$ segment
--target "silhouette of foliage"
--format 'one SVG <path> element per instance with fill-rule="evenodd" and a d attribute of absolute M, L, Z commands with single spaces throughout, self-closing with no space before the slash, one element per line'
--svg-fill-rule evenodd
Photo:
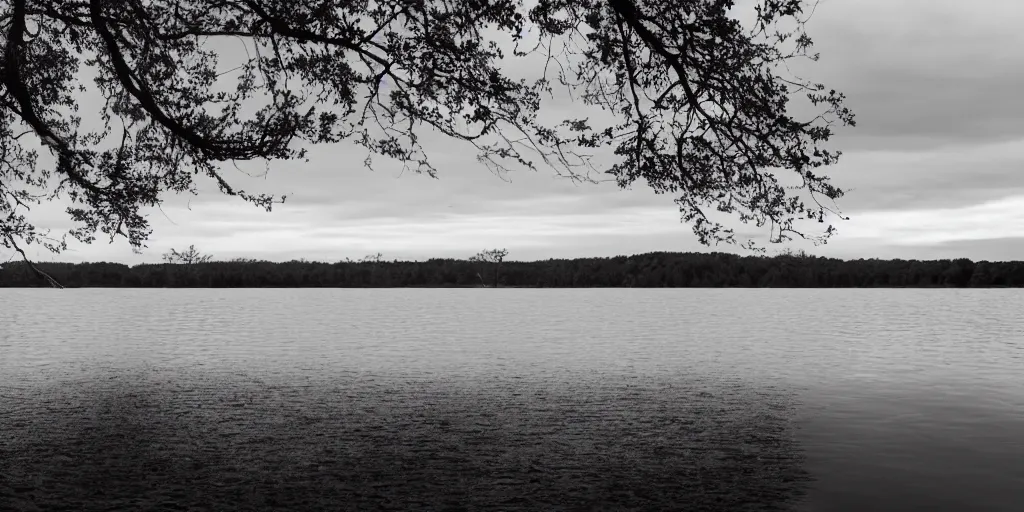
<path fill-rule="evenodd" d="M 188 249 L 180 252 L 172 247 L 169 252 L 164 254 L 162 258 L 166 263 L 177 264 L 191 265 L 208 262 L 212 260 L 212 255 L 203 254 L 191 244 Z"/>
<path fill-rule="evenodd" d="M 224 192 L 269 210 L 286 197 L 246 192 L 223 172 L 236 162 L 304 160 L 309 144 L 349 141 L 376 155 L 396 159 L 415 172 L 438 176 L 420 141 L 423 130 L 432 130 L 476 147 L 480 161 L 495 172 L 546 166 L 573 180 L 596 181 L 592 172 L 605 173 L 626 188 L 642 179 L 656 192 L 675 194 L 682 216 L 703 243 L 737 243 L 733 232 L 708 215 L 716 210 L 771 229 L 772 241 L 785 241 L 793 234 L 823 242 L 835 231 L 830 224 L 821 236 L 801 233 L 794 222 L 807 218 L 825 224 L 830 201 L 843 195 L 818 170 L 840 156 L 824 147 L 835 125 L 854 124 L 842 94 L 784 72 L 790 59 L 815 58 L 804 25 L 811 9 L 803 0 L 756 0 L 755 21 L 746 27 L 730 15 L 734 0 L 541 0 L 527 9 L 520 0 L 208 0 L 86 0 L 80 1 L 12 0 L 0 6 L 0 245 L 9 249 L 37 243 L 57 253 L 66 247 L 67 236 L 89 243 L 99 234 L 124 237 L 139 251 L 152 232 L 143 208 L 159 206 L 167 193 L 197 193 L 197 179 L 209 178 Z M 541 102 L 557 85 L 615 119 L 606 126 L 587 118 L 548 123 L 537 116 Z M 59 236 L 37 227 L 29 217 L 33 204 L 63 198 L 75 227 Z M 543 63 L 542 79 L 515 79 L 506 71 L 509 60 L 530 58 Z M 220 41 L 242 41 L 247 55 L 241 62 L 221 64 Z M 818 107 L 808 120 L 791 117 L 791 101 L 803 99 Z M 608 164 L 595 164 L 595 150 L 606 147 L 615 152 Z M 803 184 L 784 188 L 776 174 L 793 173 Z"/>
<path fill-rule="evenodd" d="M 485 265 L 493 267 L 494 274 L 493 287 L 497 288 L 499 285 L 499 275 L 502 263 L 504 259 L 508 254 L 507 249 L 495 249 L 491 250 L 484 250 L 469 258 L 469 261 L 481 263 Z M 482 284 L 484 278 L 478 273 Z"/>
<path fill-rule="evenodd" d="M 500 277 L 501 287 L 923 287 L 1024 287 L 1024 262 L 973 262 L 967 259 L 927 261 L 862 259 L 847 261 L 789 253 L 775 256 L 743 256 L 721 253 L 657 253 L 607 258 L 556 259 L 530 262 L 503 261 Z M 421 261 L 338 262 L 334 263 L 295 261 L 279 263 L 241 259 L 228 261 L 211 261 L 192 265 L 170 264 L 144 264 L 132 266 L 112 263 L 36 263 L 40 268 L 69 287 L 480 287 L 479 261 L 436 259 Z M 0 287 L 23 287 L 46 286 L 23 261 L 15 260 L 0 268 Z"/>

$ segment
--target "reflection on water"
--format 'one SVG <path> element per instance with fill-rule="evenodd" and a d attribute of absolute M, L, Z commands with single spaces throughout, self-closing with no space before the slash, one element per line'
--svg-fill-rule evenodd
<path fill-rule="evenodd" d="M 0 295 L 0 427 L 13 435 L 0 439 L 0 495 L 27 504 L 45 495 L 109 506 L 130 506 L 145 495 L 153 507 L 175 508 L 227 496 L 250 507 L 329 508 L 328 501 L 389 509 L 507 509 L 618 510 L 664 508 L 695 510 L 1019 510 L 1024 500 L 1024 365 L 1024 294 L 1010 290 L 468 290 L 4 290 Z M 137 487 L 148 480 L 160 493 Z"/>
<path fill-rule="evenodd" d="M 91 501 L 96 510 L 172 503 L 181 508 L 337 510 L 342 503 L 353 509 L 422 510 L 602 510 L 672 509 L 684 502 L 694 510 L 788 510 L 805 493 L 808 479 L 788 416 L 792 414 L 791 398 L 770 390 L 755 390 L 725 383 L 708 392 L 706 382 L 653 382 L 638 378 L 555 386 L 513 378 L 471 383 L 442 383 L 421 379 L 325 379 L 312 386 L 240 379 L 222 380 L 195 375 L 163 385 L 152 382 L 157 369 L 109 377 L 60 389 L 42 388 L 43 394 L 14 412 L 21 420 L 7 456 L 20 489 L 16 498 L 42 505 L 57 499 Z M 88 495 L 99 487 L 104 496 Z"/>

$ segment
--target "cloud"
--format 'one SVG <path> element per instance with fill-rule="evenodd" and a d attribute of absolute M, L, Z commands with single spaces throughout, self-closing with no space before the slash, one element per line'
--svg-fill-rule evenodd
<path fill-rule="evenodd" d="M 898 210 L 865 212 L 859 216 L 856 222 L 852 221 L 844 228 L 844 238 L 852 242 L 861 238 L 885 240 L 892 245 L 916 246 L 1004 238 L 1024 238 L 1024 195 L 1018 195 L 974 205 L 956 208 L 935 208 L 904 211 Z"/>
<path fill-rule="evenodd" d="M 498 211 L 465 213 L 429 212 L 414 218 L 403 216 L 324 220 L 330 216 L 329 207 L 321 206 L 265 214 L 238 203 L 209 204 L 201 210 L 171 209 L 167 213 L 178 225 L 154 218 L 154 223 L 161 234 L 138 261 L 158 261 L 160 254 L 172 247 L 181 248 L 191 244 L 220 258 L 244 256 L 281 260 L 302 258 L 335 261 L 381 251 L 387 258 L 424 259 L 432 257 L 467 257 L 484 248 L 508 247 L 515 259 L 544 259 L 558 255 L 577 257 L 580 243 L 607 256 L 636 252 L 631 240 L 650 250 L 659 250 L 656 241 L 674 238 L 684 241 L 692 237 L 671 208 L 626 206 L 610 207 L 587 201 L 582 195 L 576 199 L 552 196 L 527 203 L 515 203 L 515 208 L 506 214 Z M 61 259 L 76 260 L 75 253 L 89 253 L 87 259 L 107 259 L 123 261 L 122 247 L 101 245 L 78 248 Z M 105 252 L 114 258 L 96 258 L 100 252 Z M 689 247 L 696 250 L 697 244 L 690 240 Z M 676 250 L 687 244 L 675 243 Z"/>
<path fill-rule="evenodd" d="M 929 151 L 876 150 L 866 151 L 853 151 L 846 155 L 830 174 L 837 185 L 852 189 L 840 202 L 845 212 L 853 215 L 858 212 L 877 210 L 910 210 L 940 207 L 963 207 L 1024 192 L 1024 181 L 1020 177 L 1019 171 L 1024 165 L 1024 137 L 1013 141 L 970 146 L 937 148 Z"/>
<path fill-rule="evenodd" d="M 823 57 L 816 64 L 795 66 L 802 73 L 846 93 L 859 121 L 857 129 L 842 131 L 839 140 L 846 149 L 880 149 L 925 150 L 938 147 L 1000 142 L 1024 137 L 1024 103 L 1018 100 L 1024 85 L 1024 33 L 1016 28 L 1017 20 L 1024 19 L 1024 3 L 999 0 L 958 1 L 948 0 L 832 0 L 821 3 L 807 27 Z"/>

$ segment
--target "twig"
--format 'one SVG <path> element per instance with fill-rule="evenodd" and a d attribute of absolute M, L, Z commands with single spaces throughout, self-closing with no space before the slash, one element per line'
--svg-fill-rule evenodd
<path fill-rule="evenodd" d="M 39 276 L 47 280 L 50 285 L 55 288 L 64 289 L 65 287 L 52 277 L 37 267 L 35 265 L 27 256 L 23 249 L 18 246 L 11 235 L 7 234 L 6 237 L 11 246 L 20 254 L 27 265 Z"/>

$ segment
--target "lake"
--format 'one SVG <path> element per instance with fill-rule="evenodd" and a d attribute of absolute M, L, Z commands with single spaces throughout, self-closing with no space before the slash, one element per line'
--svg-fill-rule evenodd
<path fill-rule="evenodd" d="M 0 497 L 21 510 L 108 510 L 120 507 L 154 510 L 581 510 L 1020 511 L 1024 498 L 1024 292 L 1006 289 L 16 289 L 0 291 Z"/>

